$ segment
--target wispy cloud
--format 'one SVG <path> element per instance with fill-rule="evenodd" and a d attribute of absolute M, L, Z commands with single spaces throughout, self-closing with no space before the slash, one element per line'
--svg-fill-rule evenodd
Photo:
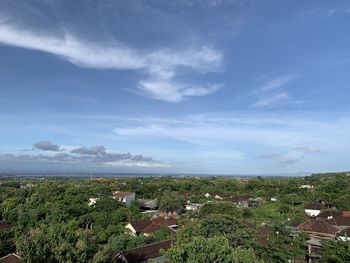
<path fill-rule="evenodd" d="M 149 96 L 156 99 L 177 103 L 183 101 L 185 97 L 196 96 L 206 96 L 216 91 L 221 86 L 215 83 L 207 86 L 202 86 L 192 83 L 179 82 L 175 79 L 183 72 L 198 74 L 203 74 L 216 71 L 220 68 L 223 58 L 223 54 L 219 51 L 209 46 L 202 46 L 190 48 L 186 50 L 178 50 L 162 49 L 147 51 L 131 48 L 126 45 L 116 41 L 109 43 L 92 43 L 84 40 L 66 31 L 63 35 L 57 35 L 46 33 L 36 32 L 28 28 L 21 27 L 1 18 L 0 20 L 0 43 L 7 45 L 45 52 L 53 54 L 78 66 L 99 69 L 128 70 L 140 71 L 146 73 L 146 78 L 140 80 L 138 88 Z"/>
<path fill-rule="evenodd" d="M 278 105 L 291 99 L 290 94 L 284 89 L 291 81 L 295 79 L 295 75 L 285 75 L 265 81 L 261 86 L 255 90 L 252 94 L 256 99 L 252 106 L 261 108 L 264 107 L 270 107 Z"/>
<path fill-rule="evenodd" d="M 253 105 L 253 106 L 258 107 L 267 107 L 281 103 L 284 101 L 288 100 L 290 98 L 289 94 L 285 92 L 281 92 L 281 93 L 270 95 L 266 95 L 256 101 Z"/>
<path fill-rule="evenodd" d="M 258 90 L 261 92 L 266 92 L 271 90 L 280 88 L 286 85 L 296 77 L 293 75 L 286 75 L 288 76 L 283 76 L 268 80 L 267 82 L 262 85 L 262 87 Z"/>
<path fill-rule="evenodd" d="M 272 159 L 282 166 L 287 166 L 292 165 L 300 161 L 310 154 L 320 152 L 320 148 L 310 147 L 296 147 L 283 152 L 278 153 L 262 155 L 261 158 L 268 159 Z"/>

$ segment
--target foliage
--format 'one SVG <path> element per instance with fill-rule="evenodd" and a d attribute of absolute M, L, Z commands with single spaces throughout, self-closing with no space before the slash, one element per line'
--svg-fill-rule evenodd
<path fill-rule="evenodd" d="M 235 249 L 230 245 L 229 241 L 226 237 L 220 236 L 216 236 L 211 238 L 197 237 L 193 238 L 193 240 L 187 243 L 177 243 L 170 249 L 165 253 L 168 262 L 181 263 L 204 263 L 208 262 L 237 263 L 249 263 L 260 262 L 255 255 L 253 249 Z"/>
<path fill-rule="evenodd" d="M 328 240 L 322 243 L 323 249 L 322 258 L 322 262 L 333 263 L 341 263 L 350 262 L 350 242 L 343 241 L 339 240 L 339 241 Z"/>
<path fill-rule="evenodd" d="M 201 208 L 199 216 L 202 217 L 206 217 L 207 215 L 214 214 L 228 215 L 237 218 L 241 218 L 242 216 L 242 211 L 236 205 L 231 202 L 228 202 L 220 201 L 218 202 L 213 202 L 207 203 Z"/>
<path fill-rule="evenodd" d="M 160 199 L 159 205 L 159 209 L 162 211 L 168 212 L 171 211 L 176 211 L 180 212 L 182 211 L 185 204 L 185 199 L 177 192 L 169 192 L 167 191 L 163 193 Z"/>

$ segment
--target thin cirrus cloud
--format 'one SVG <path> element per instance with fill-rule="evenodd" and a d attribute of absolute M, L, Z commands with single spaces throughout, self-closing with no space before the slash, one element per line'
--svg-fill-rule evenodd
<path fill-rule="evenodd" d="M 267 159 L 271 159 L 275 161 L 280 165 L 283 166 L 287 166 L 292 165 L 300 161 L 306 157 L 306 156 L 311 154 L 320 152 L 320 148 L 310 147 L 295 147 L 295 148 L 279 153 L 262 155 L 260 158 Z"/>
<path fill-rule="evenodd" d="M 144 94 L 155 99 L 176 103 L 183 101 L 186 97 L 205 96 L 217 91 L 222 85 L 215 83 L 207 86 L 190 83 L 177 82 L 176 78 L 184 69 L 195 74 L 203 74 L 218 71 L 222 63 L 223 58 L 223 54 L 219 51 L 209 46 L 202 46 L 179 51 L 180 50 L 161 49 L 150 51 L 137 50 L 129 47 L 124 44 L 117 42 L 102 44 L 91 43 L 79 38 L 68 32 L 61 36 L 56 35 L 39 33 L 29 29 L 15 25 L 3 19 L 0 22 L 0 43 L 2 44 L 50 53 L 81 67 L 101 69 L 126 70 L 140 71 L 146 74 L 145 79 L 140 79 L 138 87 L 139 93 Z"/>
<path fill-rule="evenodd" d="M 291 95 L 284 89 L 289 83 L 295 79 L 295 75 L 286 75 L 282 76 L 268 80 L 262 84 L 262 86 L 255 90 L 252 95 L 256 97 L 256 101 L 251 106 L 259 108 L 270 107 L 278 105 L 291 99 Z"/>

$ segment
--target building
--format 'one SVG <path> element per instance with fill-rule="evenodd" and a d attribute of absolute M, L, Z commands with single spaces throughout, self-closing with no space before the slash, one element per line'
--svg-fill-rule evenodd
<path fill-rule="evenodd" d="M 349 227 L 347 228 L 346 228 L 340 232 L 338 233 L 337 234 L 337 239 L 344 241 L 350 241 L 350 227 Z"/>
<path fill-rule="evenodd" d="M 308 243 L 308 261 L 311 262 L 319 260 L 321 257 L 322 244 L 322 240 L 334 240 L 338 231 L 338 229 L 327 222 L 323 220 L 311 219 L 303 223 L 298 226 L 298 230 L 309 234 L 310 238 L 307 243 Z"/>
<path fill-rule="evenodd" d="M 156 210 L 158 208 L 158 204 L 156 199 L 138 199 L 139 205 L 140 205 L 140 209 L 144 211 L 152 210 Z"/>
<path fill-rule="evenodd" d="M 14 228 L 13 227 L 13 225 L 11 224 L 9 224 L 4 221 L 0 221 L 0 232 L 2 230 L 6 230 Z"/>
<path fill-rule="evenodd" d="M 20 263 L 21 261 L 21 257 L 18 255 L 14 253 L 10 253 L 12 254 L 9 254 L 5 256 L 0 258 L 0 263 Z"/>
<path fill-rule="evenodd" d="M 207 198 L 211 198 L 210 197 L 215 199 L 218 200 L 223 200 L 228 197 L 223 193 L 217 192 L 209 192 L 205 194 L 206 199 Z"/>
<path fill-rule="evenodd" d="M 88 205 L 90 206 L 94 206 L 96 203 L 98 199 L 99 198 L 89 198 L 89 202 Z"/>
<path fill-rule="evenodd" d="M 131 192 L 128 192 L 117 191 L 113 192 L 113 198 L 118 200 L 119 201 L 123 203 L 127 206 L 128 206 L 132 203 L 131 202 L 135 200 L 135 193 Z"/>
<path fill-rule="evenodd" d="M 252 199 L 252 196 L 246 195 L 235 195 L 237 196 L 232 196 L 228 199 L 232 202 L 235 203 L 238 207 L 243 208 L 248 208 L 249 206 L 249 202 L 254 199 Z"/>
<path fill-rule="evenodd" d="M 146 262 L 150 260 L 157 262 L 163 261 L 165 260 L 164 256 L 160 256 L 160 251 L 161 249 L 165 251 L 169 249 L 172 245 L 172 244 L 171 240 L 165 240 L 167 241 L 163 241 L 156 243 L 148 244 L 148 245 L 127 250 L 120 252 L 115 253 L 112 258 L 112 262 L 119 263 L 141 263 Z"/>
<path fill-rule="evenodd" d="M 137 235 L 141 234 L 147 236 L 151 235 L 158 231 L 163 227 L 168 227 L 170 231 L 174 231 L 177 227 L 177 220 L 172 218 L 160 218 L 160 217 L 153 220 L 139 220 L 131 221 L 124 227 L 129 230 L 130 230 L 133 235 Z"/>
<path fill-rule="evenodd" d="M 201 204 L 193 203 L 189 203 L 185 205 L 185 207 L 187 211 L 195 211 L 199 210 L 199 209 L 201 206 Z"/>
<path fill-rule="evenodd" d="M 309 215 L 310 216 L 316 217 L 317 216 L 322 212 L 320 211 L 329 208 L 323 203 L 315 202 L 304 205 L 304 209 L 305 213 Z"/>

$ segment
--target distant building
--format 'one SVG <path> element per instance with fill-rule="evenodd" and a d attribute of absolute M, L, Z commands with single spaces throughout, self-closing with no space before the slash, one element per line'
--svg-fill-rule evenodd
<path fill-rule="evenodd" d="M 157 200 L 155 199 L 138 199 L 139 204 L 141 209 L 144 210 L 154 210 L 158 208 Z"/>
<path fill-rule="evenodd" d="M 9 254 L 5 256 L 0 258 L 0 263 L 20 263 L 21 261 L 21 257 L 18 255 L 14 253 L 10 253 L 12 254 Z"/>
<path fill-rule="evenodd" d="M 185 205 L 186 210 L 189 211 L 197 211 L 201 206 L 201 204 L 191 203 L 189 203 Z"/>
<path fill-rule="evenodd" d="M 309 190 L 313 189 L 313 186 L 311 185 L 302 185 L 298 188 L 303 189 L 309 189 Z"/>
<path fill-rule="evenodd" d="M 118 200 L 119 201 L 123 203 L 127 206 L 128 206 L 132 203 L 131 202 L 135 200 L 135 193 L 131 192 L 128 192 L 117 191 L 113 192 L 113 198 Z"/>
<path fill-rule="evenodd" d="M 304 208 L 305 213 L 309 215 L 315 217 L 317 216 L 322 212 L 320 211 L 328 208 L 325 204 L 317 202 L 313 202 L 305 205 Z"/>
<path fill-rule="evenodd" d="M 88 205 L 90 206 L 94 206 L 99 198 L 89 198 L 89 202 Z"/>
<path fill-rule="evenodd" d="M 150 260 L 154 260 L 151 262 L 160 262 L 165 260 L 164 256 L 160 256 L 160 251 L 161 249 L 166 251 L 167 250 L 172 246 L 172 244 L 171 240 L 165 240 L 167 241 L 163 241 L 156 243 L 149 244 L 144 246 L 131 249 L 120 252 L 114 253 L 112 258 L 112 262 L 119 263 L 140 263 L 147 262 Z"/>
<path fill-rule="evenodd" d="M 209 198 L 209 197 L 213 198 L 217 200 L 223 200 L 228 197 L 223 193 L 217 192 L 209 192 L 205 194 L 205 197 Z"/>
<path fill-rule="evenodd" d="M 234 196 L 231 196 L 228 200 L 236 204 L 238 207 L 243 208 L 248 208 L 249 206 L 249 201 L 253 200 L 252 196 L 246 195 L 238 195 Z"/>
<path fill-rule="evenodd" d="M 270 201 L 273 202 L 277 202 L 277 198 L 275 197 L 271 197 Z"/>
<path fill-rule="evenodd" d="M 148 236 L 153 234 L 158 231 L 163 227 L 168 227 L 170 231 L 174 231 L 177 227 L 177 220 L 172 218 L 160 218 L 160 217 L 153 220 L 139 220 L 131 221 L 124 227 L 129 230 L 130 230 L 133 235 L 144 234 L 142 235 Z"/>
<path fill-rule="evenodd" d="M 4 221 L 0 221 L 0 232 L 2 230 L 6 230 L 14 228 L 13 227 L 13 225 L 11 224 L 9 224 Z"/>

